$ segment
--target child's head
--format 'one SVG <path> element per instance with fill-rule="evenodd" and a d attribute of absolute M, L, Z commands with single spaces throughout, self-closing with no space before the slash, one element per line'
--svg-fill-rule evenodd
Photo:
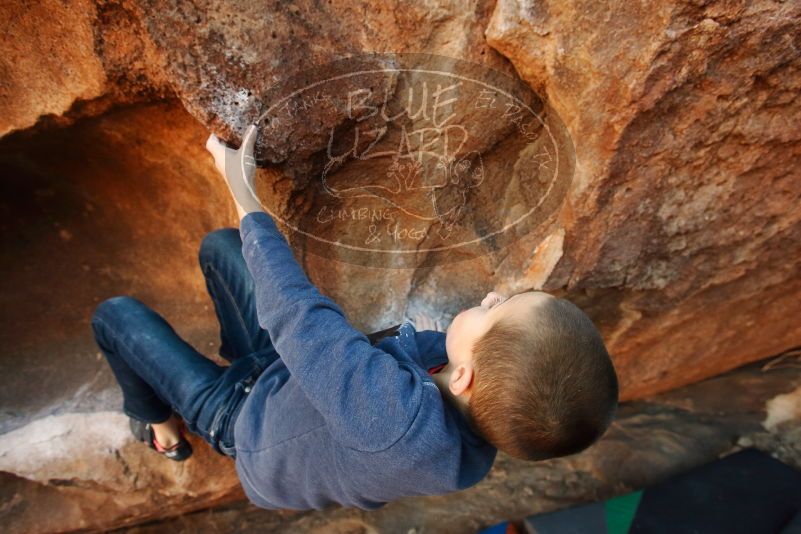
<path fill-rule="evenodd" d="M 611 422 L 617 406 L 618 386 L 615 370 L 599 333 L 589 318 L 574 304 L 539 291 L 529 291 L 506 298 L 496 293 L 489 293 L 479 306 L 465 310 L 455 317 L 447 331 L 446 344 L 449 360 L 440 384 L 456 401 L 463 404 L 474 428 L 495 447 L 517 458 L 535 460 L 572 454 L 589 446 L 601 436 Z"/>

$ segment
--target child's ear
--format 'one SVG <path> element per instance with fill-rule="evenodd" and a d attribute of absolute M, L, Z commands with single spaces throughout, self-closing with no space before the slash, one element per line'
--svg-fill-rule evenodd
<path fill-rule="evenodd" d="M 449 388 L 452 394 L 456 396 L 462 395 L 464 393 L 470 388 L 473 378 L 473 370 L 472 365 L 466 364 L 459 364 L 449 377 Z"/>

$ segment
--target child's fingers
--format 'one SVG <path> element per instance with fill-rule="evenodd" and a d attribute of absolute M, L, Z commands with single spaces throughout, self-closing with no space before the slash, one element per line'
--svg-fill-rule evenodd
<path fill-rule="evenodd" d="M 212 133 L 207 140 L 206 145 L 206 149 L 212 156 L 215 162 L 216 167 L 221 173 L 225 174 L 225 162 L 227 153 L 233 151 L 226 146 Z"/>
<path fill-rule="evenodd" d="M 207 140 L 205 147 L 207 151 L 211 153 L 214 158 L 217 159 L 219 154 L 222 152 L 222 146 L 215 134 L 212 133 Z"/>

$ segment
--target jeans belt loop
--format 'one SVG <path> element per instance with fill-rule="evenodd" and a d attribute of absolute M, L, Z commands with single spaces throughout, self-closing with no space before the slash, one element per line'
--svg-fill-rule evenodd
<path fill-rule="evenodd" d="M 250 392 L 254 383 L 255 383 L 255 378 L 252 374 L 244 379 L 242 383 L 244 390 L 246 394 Z"/>

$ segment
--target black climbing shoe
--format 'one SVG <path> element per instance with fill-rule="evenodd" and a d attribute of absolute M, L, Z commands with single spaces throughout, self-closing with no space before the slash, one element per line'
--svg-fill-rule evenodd
<path fill-rule="evenodd" d="M 131 431 L 137 440 L 141 441 L 159 453 L 174 461 L 183 461 L 190 457 L 193 451 L 191 445 L 186 439 L 183 431 L 179 429 L 180 437 L 178 443 L 168 448 L 164 447 L 157 441 L 151 424 L 143 422 L 133 418 L 129 418 Z"/>

